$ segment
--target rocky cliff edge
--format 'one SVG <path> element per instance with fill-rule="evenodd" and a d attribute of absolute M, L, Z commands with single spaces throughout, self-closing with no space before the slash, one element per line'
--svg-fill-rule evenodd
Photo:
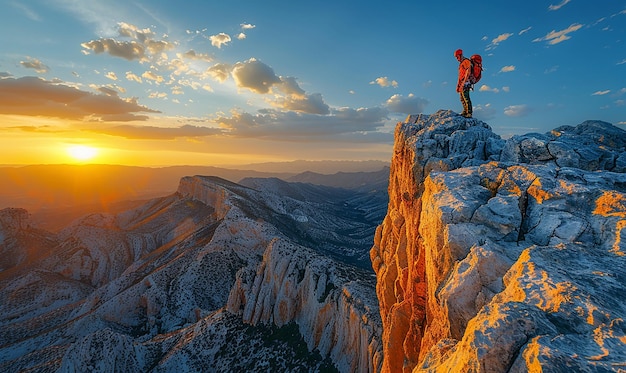
<path fill-rule="evenodd" d="M 451 111 L 440 111 L 432 115 L 412 115 L 397 125 L 390 173 L 388 213 L 378 228 L 370 255 L 377 278 L 377 289 L 383 326 L 383 372 L 430 372 L 623 371 L 626 367 L 626 303 L 624 299 L 626 274 L 626 188 L 626 132 L 605 122 L 587 121 L 575 127 L 563 126 L 545 134 L 530 134 L 503 140 L 483 121 L 462 118 Z"/>

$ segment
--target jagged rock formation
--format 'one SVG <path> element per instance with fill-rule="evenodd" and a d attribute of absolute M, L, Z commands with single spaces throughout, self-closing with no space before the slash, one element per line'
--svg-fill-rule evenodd
<path fill-rule="evenodd" d="M 310 349 L 319 351 L 324 356 L 330 356 L 341 372 L 376 372 L 381 363 L 380 348 L 380 323 L 371 273 L 354 268 L 338 267 L 326 258 L 308 249 L 277 239 L 268 246 L 260 265 L 240 271 L 237 276 L 237 282 L 230 294 L 227 308 L 232 312 L 242 314 L 244 321 L 253 325 L 271 323 L 282 326 L 295 321 Z"/>
<path fill-rule="evenodd" d="M 352 264 L 369 251 L 365 233 L 376 225 L 366 219 L 367 212 L 351 206 L 349 191 L 291 184 L 275 180 L 246 180 L 250 187 L 213 177 L 183 177 L 176 193 L 119 214 L 94 214 L 80 219 L 54 235 L 31 228 L 26 210 L 10 209 L 0 211 L 2 245 L 15 253 L 30 252 L 30 261 L 21 260 L 0 273 L 0 371 L 76 372 L 84 370 L 150 372 L 189 371 L 342 371 L 378 371 L 382 363 L 380 342 L 381 324 L 375 294 L 373 273 Z M 354 237 L 347 237 L 353 232 L 361 232 Z"/>
<path fill-rule="evenodd" d="M 505 141 L 491 131 L 488 125 L 475 119 L 466 119 L 446 110 L 430 115 L 411 116 L 397 126 L 390 176 L 388 213 L 378 229 L 370 255 L 377 277 L 377 289 L 383 325 L 383 372 L 433 372 L 620 371 L 626 368 L 626 304 L 622 295 L 626 284 L 626 211 L 626 133 L 608 123 L 589 121 L 574 127 L 560 127 L 550 133 L 515 136 Z"/>

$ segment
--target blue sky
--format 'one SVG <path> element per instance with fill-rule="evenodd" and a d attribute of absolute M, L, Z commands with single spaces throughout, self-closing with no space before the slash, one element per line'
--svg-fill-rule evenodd
<path fill-rule="evenodd" d="M 626 116 L 626 1 L 594 1 L 572 0 L 516 2 L 492 1 L 461 2 L 357 1 L 175 1 L 3 0 L 0 15 L 0 149 L 4 164 L 64 163 L 68 146 L 83 145 L 99 150 L 94 162 L 146 165 L 187 164 L 225 164 L 304 159 L 390 159 L 395 124 L 410 114 L 462 109 L 455 87 L 458 62 L 453 57 L 454 50 L 461 47 L 467 56 L 476 52 L 483 56 L 484 74 L 472 95 L 474 116 L 487 122 L 502 137 L 531 132 L 544 132 L 561 125 L 575 125 L 589 119 L 603 120 L 624 128 Z"/>

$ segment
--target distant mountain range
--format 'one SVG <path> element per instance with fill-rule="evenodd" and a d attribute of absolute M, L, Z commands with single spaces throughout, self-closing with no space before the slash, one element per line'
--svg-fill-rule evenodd
<path fill-rule="evenodd" d="M 170 194 L 176 190 L 182 177 L 195 175 L 216 176 L 234 182 L 250 177 L 265 178 L 279 178 L 283 180 L 304 182 L 321 185 L 352 188 L 370 175 L 381 183 L 378 187 L 385 188 L 388 176 L 388 166 L 383 162 L 376 161 L 360 162 L 346 162 L 334 161 L 320 162 L 298 161 L 286 163 L 274 163 L 240 166 L 248 169 L 235 169 L 206 166 L 176 166 L 157 168 L 110 165 L 35 165 L 15 167 L 0 167 L 0 208 L 17 207 L 27 209 L 33 216 L 33 221 L 42 224 L 44 228 L 54 231 L 61 228 L 75 218 L 88 213 L 99 212 L 118 212 L 137 206 L 145 200 Z M 343 171 L 335 175 L 330 175 L 307 170 L 339 170 Z M 250 167 L 258 167 L 266 171 L 254 171 Z M 299 175 L 295 170 L 307 171 L 303 176 Z M 269 171 L 282 169 L 284 171 Z"/>

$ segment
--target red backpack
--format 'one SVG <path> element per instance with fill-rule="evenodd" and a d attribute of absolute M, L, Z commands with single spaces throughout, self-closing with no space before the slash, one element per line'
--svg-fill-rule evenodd
<path fill-rule="evenodd" d="M 482 58 L 479 54 L 475 54 L 470 57 L 470 61 L 471 63 L 469 80 L 472 85 L 476 83 L 481 79 L 482 73 Z"/>

